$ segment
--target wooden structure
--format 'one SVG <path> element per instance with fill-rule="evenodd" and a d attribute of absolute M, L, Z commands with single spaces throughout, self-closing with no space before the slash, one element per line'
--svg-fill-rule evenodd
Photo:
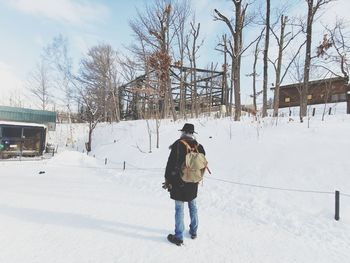
<path fill-rule="evenodd" d="M 348 78 L 339 77 L 325 79 L 312 81 L 309 82 L 308 105 L 341 102 L 347 102 L 347 113 L 350 114 L 350 86 L 348 83 Z M 294 84 L 286 85 L 280 87 L 279 108 L 291 107 L 300 106 L 300 95 L 303 83 L 298 83 Z"/>
<path fill-rule="evenodd" d="M 45 149 L 46 135 L 47 128 L 44 124 L 26 123 L 16 122 L 0 121 L 0 159 L 10 158 L 11 157 L 24 156 L 29 157 L 38 156 L 42 155 Z"/>
<path fill-rule="evenodd" d="M 172 65 L 169 70 L 169 84 L 171 88 L 171 95 L 170 99 L 177 114 L 181 115 L 189 113 L 193 108 L 194 100 L 200 112 L 209 112 L 222 105 L 228 105 L 229 94 L 226 83 L 226 75 L 225 71 L 217 71 L 212 68 L 208 69 L 191 68 L 182 66 Z M 126 102 L 124 115 L 123 118 L 140 119 L 146 117 L 151 117 L 155 114 L 159 113 L 161 100 L 164 95 L 160 90 L 158 77 L 155 69 L 146 74 L 142 75 L 127 83 L 119 87 L 125 95 L 124 98 Z M 179 112 L 182 108 L 186 112 Z M 185 102 L 185 106 L 180 104 Z"/>
<path fill-rule="evenodd" d="M 4 106 L 0 106 L 0 159 L 21 156 L 39 156 L 43 154 L 46 146 L 46 139 L 47 131 L 54 131 L 56 126 L 56 113 L 54 112 L 12 107 Z"/>

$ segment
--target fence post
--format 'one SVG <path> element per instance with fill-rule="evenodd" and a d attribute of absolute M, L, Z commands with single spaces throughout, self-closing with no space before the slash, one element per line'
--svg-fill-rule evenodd
<path fill-rule="evenodd" d="M 126 162 L 124 160 L 123 165 L 123 170 L 125 170 L 126 166 Z"/>
<path fill-rule="evenodd" d="M 335 220 L 338 221 L 339 221 L 340 215 L 340 210 L 339 212 L 340 204 L 340 192 L 336 190 L 335 193 Z"/>
<path fill-rule="evenodd" d="M 316 116 L 315 115 L 316 108 L 313 108 L 312 116 Z"/>
<path fill-rule="evenodd" d="M 332 109 L 330 106 L 328 115 L 331 115 Z"/>
<path fill-rule="evenodd" d="M 105 158 L 105 165 L 107 165 L 107 158 Z"/>

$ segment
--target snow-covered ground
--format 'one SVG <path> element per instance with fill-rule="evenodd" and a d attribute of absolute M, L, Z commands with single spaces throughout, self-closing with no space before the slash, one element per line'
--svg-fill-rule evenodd
<path fill-rule="evenodd" d="M 336 115 L 327 116 L 323 122 L 320 115 L 310 119 L 309 128 L 307 121 L 301 123 L 288 117 L 280 118 L 277 126 L 273 119 L 255 121 L 247 116 L 239 123 L 226 119 L 203 118 L 199 120 L 192 120 L 198 133 L 197 138 L 205 147 L 212 175 L 207 175 L 199 189 L 198 201 L 200 222 L 197 240 L 192 240 L 186 234 L 183 247 L 177 247 L 167 242 L 166 237 L 174 229 L 174 203 L 161 187 L 170 144 L 178 137 L 184 122 L 161 121 L 160 130 L 160 148 L 156 149 L 155 122 L 149 121 L 152 132 L 151 154 L 146 121 L 131 121 L 114 124 L 100 124 L 94 133 L 93 150 L 88 156 L 83 151 L 88 129 L 83 125 L 73 125 L 74 146 L 65 146 L 70 131 L 68 125 L 58 125 L 56 133 L 50 135 L 50 140 L 59 145 L 58 154 L 49 160 L 24 162 L 0 161 L 0 262 L 8 263 L 57 262 L 208 262 L 350 262 L 350 163 L 349 159 L 350 141 L 350 115 L 341 114 L 339 109 Z M 334 221 L 334 190 L 341 191 L 340 221 Z M 189 224 L 188 214 L 184 219 Z"/>

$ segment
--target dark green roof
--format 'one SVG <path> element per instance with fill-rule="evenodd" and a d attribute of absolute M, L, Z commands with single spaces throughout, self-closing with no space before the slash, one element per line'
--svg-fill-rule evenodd
<path fill-rule="evenodd" d="M 49 123 L 55 123 L 56 121 L 56 112 L 37 110 L 22 108 L 11 107 L 5 106 L 0 106 L 0 120 L 9 121 L 27 122 L 36 123 L 46 124 Z"/>

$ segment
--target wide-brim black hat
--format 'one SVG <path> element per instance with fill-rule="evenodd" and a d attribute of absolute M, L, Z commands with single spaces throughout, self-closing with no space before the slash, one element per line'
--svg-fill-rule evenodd
<path fill-rule="evenodd" d="M 194 131 L 194 125 L 190 123 L 185 123 L 182 129 L 180 130 L 178 131 L 180 131 L 188 133 L 194 133 L 198 134 Z"/>

